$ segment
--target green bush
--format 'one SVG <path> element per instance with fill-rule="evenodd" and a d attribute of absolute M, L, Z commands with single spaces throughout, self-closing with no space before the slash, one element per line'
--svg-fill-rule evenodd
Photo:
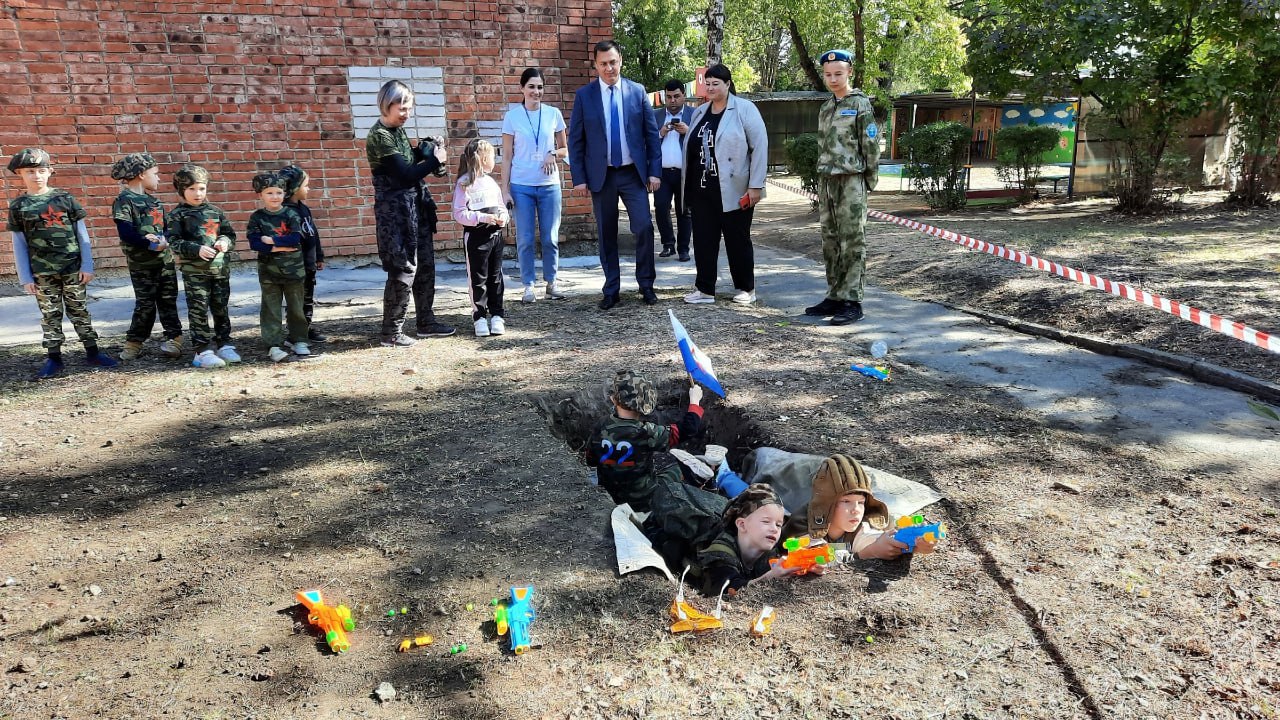
<path fill-rule="evenodd" d="M 915 128 L 901 135 L 900 143 L 907 153 L 908 160 L 904 170 L 912 179 L 912 186 L 924 195 L 931 208 L 948 210 L 963 207 L 966 202 L 964 183 L 964 163 L 972 132 L 967 125 L 955 122 L 937 122 Z"/>
<path fill-rule="evenodd" d="M 786 140 L 784 146 L 790 173 L 797 175 L 801 178 L 802 188 L 809 192 L 816 193 L 818 189 L 818 181 L 819 177 L 817 168 L 820 151 L 818 136 L 812 133 L 798 135 Z"/>
<path fill-rule="evenodd" d="M 1058 128 L 1051 126 L 1017 125 L 1000 129 L 994 137 L 997 149 L 997 175 L 1000 180 L 1019 189 L 1021 202 L 1027 202 L 1032 198 L 1036 186 L 1039 181 L 1043 155 L 1056 147 L 1060 134 Z"/>

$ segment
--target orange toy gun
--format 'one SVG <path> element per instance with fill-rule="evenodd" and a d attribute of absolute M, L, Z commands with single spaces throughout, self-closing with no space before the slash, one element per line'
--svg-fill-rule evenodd
<path fill-rule="evenodd" d="M 350 611 L 345 605 L 338 605 L 336 608 L 325 604 L 319 590 L 301 590 L 296 593 L 296 598 L 308 611 L 308 622 L 322 630 L 327 644 L 334 653 L 342 653 L 349 649 L 350 645 L 345 633 L 355 630 L 355 623 Z"/>
<path fill-rule="evenodd" d="M 809 536 L 803 536 L 796 538 L 789 538 L 784 543 L 784 548 L 789 552 L 784 558 L 770 560 L 771 567 L 781 563 L 784 568 L 797 568 L 795 575 L 803 575 L 813 571 L 819 566 L 825 566 L 835 561 L 835 554 L 831 547 L 826 544 L 810 547 L 811 540 Z"/>

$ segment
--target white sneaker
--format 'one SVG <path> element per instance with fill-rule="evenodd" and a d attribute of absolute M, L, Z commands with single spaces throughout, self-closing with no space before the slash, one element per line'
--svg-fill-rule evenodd
<path fill-rule="evenodd" d="M 228 363 L 212 351 L 207 349 L 197 354 L 193 359 L 192 364 L 196 368 L 209 369 L 223 367 Z"/>
<path fill-rule="evenodd" d="M 476 337 L 488 337 L 491 333 L 489 321 L 485 318 L 481 318 L 474 322 L 474 331 Z"/>
<path fill-rule="evenodd" d="M 289 353 L 278 347 L 271 347 L 269 351 L 269 357 L 273 363 L 274 362 L 278 363 L 283 361 L 289 357 Z"/>
<path fill-rule="evenodd" d="M 235 347 L 231 345 L 224 345 L 217 350 L 216 355 L 221 359 L 227 363 L 237 363 L 241 362 L 241 357 L 236 351 Z"/>
<path fill-rule="evenodd" d="M 501 316 L 494 316 L 489 319 L 489 330 L 491 335 L 503 335 L 505 332 L 505 319 Z"/>
<path fill-rule="evenodd" d="M 525 285 L 522 298 L 522 302 L 527 303 L 532 303 L 536 302 L 535 284 L 531 283 Z"/>
<path fill-rule="evenodd" d="M 733 296 L 732 301 L 737 304 L 748 305 L 756 301 L 756 295 L 755 291 L 747 291 L 743 290 L 738 292 Z"/>
<path fill-rule="evenodd" d="M 715 298 L 714 295 L 707 295 L 696 289 L 684 297 L 684 302 L 691 304 L 711 304 L 715 302 Z"/>
<path fill-rule="evenodd" d="M 308 356 L 312 354 L 308 344 L 304 342 L 298 342 L 293 344 L 293 353 L 299 356 Z"/>
<path fill-rule="evenodd" d="M 563 299 L 569 297 L 554 281 L 546 283 L 545 296 L 548 299 Z"/>

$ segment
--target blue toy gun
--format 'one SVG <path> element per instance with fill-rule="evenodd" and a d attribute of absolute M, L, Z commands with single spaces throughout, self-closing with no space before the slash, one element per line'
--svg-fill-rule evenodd
<path fill-rule="evenodd" d="M 534 589 L 531 585 L 523 587 L 510 587 L 511 599 L 495 613 L 498 635 L 508 634 L 512 651 L 517 655 L 527 652 L 531 645 L 529 632 L 530 626 L 536 615 L 531 602 Z"/>
<path fill-rule="evenodd" d="M 897 530 L 893 539 L 906 544 L 908 548 L 905 552 L 914 553 L 917 539 L 923 538 L 931 542 L 936 542 L 946 537 L 946 527 L 944 523 L 925 524 L 923 515 L 901 516 L 897 522 Z"/>
<path fill-rule="evenodd" d="M 887 382 L 891 381 L 887 367 L 874 367 L 857 364 L 852 364 L 851 369 L 864 375 L 872 378 Z"/>

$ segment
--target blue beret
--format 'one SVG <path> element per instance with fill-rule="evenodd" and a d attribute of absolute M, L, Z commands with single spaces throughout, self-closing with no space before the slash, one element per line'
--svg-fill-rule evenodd
<path fill-rule="evenodd" d="M 841 62 L 852 63 L 853 59 L 852 55 L 848 50 L 835 49 L 825 52 L 820 59 L 820 64 L 824 65 L 830 62 Z"/>

